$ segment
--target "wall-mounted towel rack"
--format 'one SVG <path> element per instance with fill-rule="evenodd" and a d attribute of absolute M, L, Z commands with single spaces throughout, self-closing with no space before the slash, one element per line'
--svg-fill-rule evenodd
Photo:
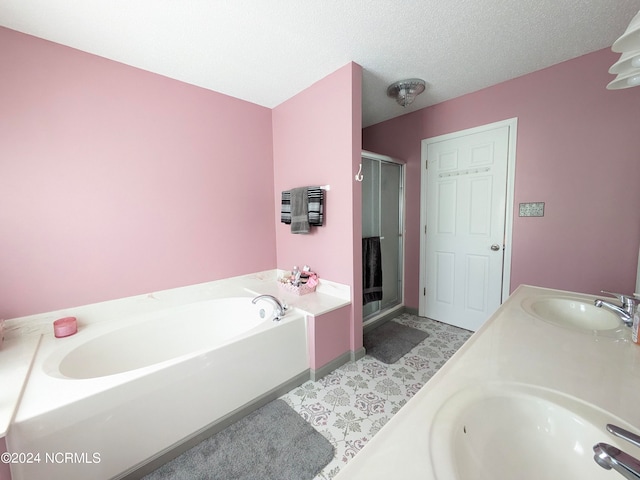
<path fill-rule="evenodd" d="M 306 207 L 309 226 L 316 227 L 323 226 L 324 220 L 324 204 L 325 192 L 331 189 L 330 185 L 321 185 L 317 186 L 303 187 L 307 189 L 308 203 Z M 292 224 L 292 215 L 291 190 L 281 192 L 281 222 L 287 224 Z"/>

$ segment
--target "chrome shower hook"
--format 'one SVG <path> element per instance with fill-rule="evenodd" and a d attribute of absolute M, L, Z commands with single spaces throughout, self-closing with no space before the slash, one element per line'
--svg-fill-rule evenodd
<path fill-rule="evenodd" d="M 361 165 L 360 163 L 358 172 L 355 176 L 355 179 L 356 181 L 361 182 L 363 181 L 363 176 L 361 172 L 362 172 L 362 163 Z"/>

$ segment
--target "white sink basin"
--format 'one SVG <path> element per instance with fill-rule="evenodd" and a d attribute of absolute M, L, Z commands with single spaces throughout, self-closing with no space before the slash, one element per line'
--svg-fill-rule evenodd
<path fill-rule="evenodd" d="M 593 459 L 593 445 L 599 442 L 607 442 L 624 450 L 628 445 L 622 445 L 605 430 L 606 423 L 616 423 L 624 428 L 625 422 L 592 405 L 554 391 L 518 384 L 493 384 L 465 389 L 450 397 L 434 418 L 430 436 L 432 466 L 438 480 L 473 480 L 480 479 L 503 480 L 569 480 L 598 479 L 613 480 L 614 475 L 597 465 Z"/>
<path fill-rule="evenodd" d="M 524 301 L 522 305 L 525 311 L 547 322 L 567 328 L 600 333 L 621 331 L 624 325 L 619 316 L 603 307 L 595 307 L 592 301 L 566 297 L 552 296 L 554 297 L 535 297 Z"/>

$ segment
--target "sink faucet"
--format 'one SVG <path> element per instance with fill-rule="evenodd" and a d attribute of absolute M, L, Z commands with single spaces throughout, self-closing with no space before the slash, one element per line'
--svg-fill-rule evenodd
<path fill-rule="evenodd" d="M 613 469 L 629 480 L 635 480 L 640 479 L 640 461 L 615 447 L 605 443 L 598 443 L 593 448 L 595 454 L 594 459 L 598 464 L 605 469 L 609 470 Z M 626 430 L 609 423 L 606 427 L 609 432 L 616 436 L 628 441 L 636 446 L 640 446 L 640 436 L 634 434 Z"/>
<path fill-rule="evenodd" d="M 631 327 L 633 323 L 633 316 L 636 303 L 635 299 L 632 296 L 605 291 L 604 290 L 600 292 L 616 297 L 621 302 L 621 306 L 619 306 L 601 299 L 596 299 L 593 304 L 597 307 L 605 307 L 613 311 L 619 315 L 622 320 L 627 326 Z"/>
<path fill-rule="evenodd" d="M 253 298 L 252 303 L 255 304 L 260 300 L 267 300 L 274 305 L 275 310 L 273 320 L 278 321 L 284 316 L 287 309 L 288 308 L 286 304 L 280 302 L 277 298 L 272 295 L 264 294 Z"/>
<path fill-rule="evenodd" d="M 593 448 L 595 453 L 594 460 L 602 467 L 608 470 L 613 469 L 629 480 L 635 480 L 640 479 L 640 463 L 637 459 L 614 447 L 605 443 L 598 443 Z"/>

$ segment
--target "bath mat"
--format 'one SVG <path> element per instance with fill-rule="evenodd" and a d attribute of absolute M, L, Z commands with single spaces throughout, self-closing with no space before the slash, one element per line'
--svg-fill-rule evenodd
<path fill-rule="evenodd" d="M 218 433 L 207 439 L 145 477 L 144 480 L 194 479 L 229 480 L 256 480 L 313 479 L 334 457 L 334 446 L 308 423 L 283 400 L 276 400 L 255 411 Z"/>
<path fill-rule="evenodd" d="M 386 364 L 394 363 L 422 341 L 429 336 L 427 332 L 406 326 L 393 321 L 389 321 L 382 325 L 372 330 L 364 335 L 363 344 L 367 354 Z"/>

